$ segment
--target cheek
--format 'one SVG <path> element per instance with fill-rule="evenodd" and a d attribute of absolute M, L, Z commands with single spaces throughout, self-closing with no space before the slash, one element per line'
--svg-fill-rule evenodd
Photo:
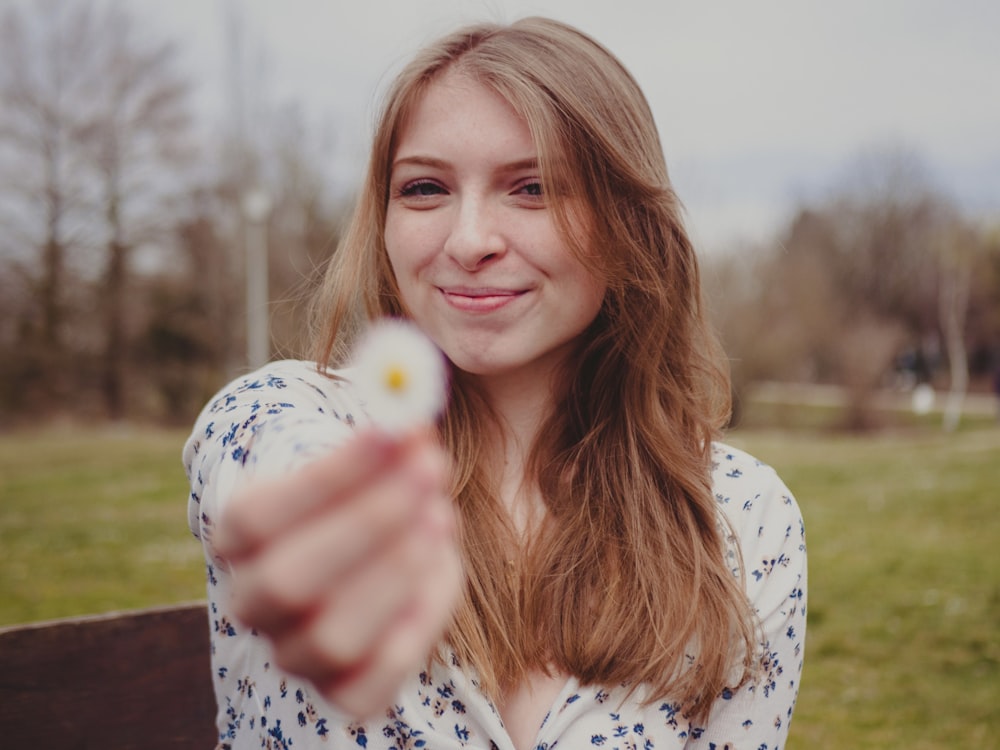
<path fill-rule="evenodd" d="M 577 300 L 570 314 L 574 325 L 581 333 L 589 327 L 598 316 L 602 308 L 607 292 L 607 285 L 590 274 L 582 271 L 576 279 L 572 289 L 567 290 L 564 296 Z"/>
<path fill-rule="evenodd" d="M 401 235 L 395 223 L 387 220 L 385 225 L 384 236 L 385 256 L 391 277 L 404 315 L 411 317 L 409 310 L 411 304 L 408 281 L 409 275 L 406 264 L 406 255 L 404 246 L 400 242 Z"/>
<path fill-rule="evenodd" d="M 399 222 L 393 218 L 393 213 L 391 210 L 387 215 L 384 230 L 384 243 L 388 259 L 394 273 L 398 278 L 399 272 L 399 265 L 402 259 L 402 251 L 401 240 L 402 234 L 399 230 Z"/>
<path fill-rule="evenodd" d="M 564 259 L 564 264 L 561 271 L 565 280 L 563 293 L 576 301 L 576 309 L 582 311 L 593 310 L 594 317 L 602 305 L 607 292 L 608 286 L 606 282 L 591 272 L 590 268 L 583 263 L 566 249 Z"/>
<path fill-rule="evenodd" d="M 603 305 L 607 292 L 607 286 L 603 282 L 599 282 L 590 276 L 586 289 L 582 290 L 586 301 L 583 306 L 585 311 L 581 315 L 586 318 L 584 328 L 590 325 L 598 315 Z"/>
<path fill-rule="evenodd" d="M 434 256 L 434 247 L 426 229 L 414 225 L 414 223 L 394 219 L 390 213 L 385 226 L 385 243 L 388 259 L 398 283 L 403 285 L 424 267 L 432 261 Z"/>
<path fill-rule="evenodd" d="M 387 224 L 385 237 L 386 251 L 390 268 L 398 289 L 404 300 L 408 297 L 409 290 L 415 272 L 413 246 L 403 242 L 402 238 L 406 234 L 391 230 L 390 225 Z"/>

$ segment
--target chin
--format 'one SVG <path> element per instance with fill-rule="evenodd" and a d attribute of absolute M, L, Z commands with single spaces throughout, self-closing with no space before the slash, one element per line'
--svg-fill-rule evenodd
<path fill-rule="evenodd" d="M 480 358 L 464 356 L 453 357 L 447 357 L 455 369 L 469 376 L 482 377 L 487 377 L 501 375 L 514 369 L 510 364 L 498 362 L 494 360 L 485 360 Z"/>
<path fill-rule="evenodd" d="M 476 361 L 458 360 L 451 360 L 454 367 L 459 371 L 469 376 L 482 377 L 492 376 L 502 374 L 506 368 L 498 367 L 491 363 L 485 363 Z"/>

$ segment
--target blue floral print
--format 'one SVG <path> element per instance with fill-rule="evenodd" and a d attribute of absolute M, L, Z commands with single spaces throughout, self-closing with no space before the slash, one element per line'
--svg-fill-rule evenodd
<path fill-rule="evenodd" d="M 350 436 L 355 425 L 368 422 L 362 406 L 352 392 L 349 370 L 332 379 L 318 372 L 314 363 L 284 360 L 233 382 L 204 408 L 184 449 L 183 458 L 191 486 L 188 502 L 188 524 L 205 551 L 213 680 L 218 704 L 218 746 L 225 750 L 339 748 L 458 750 L 515 750 L 497 711 L 452 653 L 413 677 L 402 688 L 395 703 L 381 718 L 363 722 L 351 721 L 327 704 L 304 683 L 272 666 L 268 641 L 241 625 L 229 610 L 231 576 L 211 544 L 215 519 L 238 486 L 253 476 L 279 475 L 320 456 Z M 741 575 L 761 623 L 761 669 L 757 681 L 720 693 L 706 722 L 696 725 L 674 701 L 643 701 L 642 692 L 623 685 L 584 686 L 570 677 L 537 733 L 534 750 L 576 749 L 591 746 L 611 750 L 780 750 L 784 747 L 801 677 L 806 619 L 806 550 L 803 521 L 795 500 L 772 469 L 739 450 L 720 444 L 713 447 L 712 478 L 722 526 L 728 541 L 725 556 L 735 575 Z"/>

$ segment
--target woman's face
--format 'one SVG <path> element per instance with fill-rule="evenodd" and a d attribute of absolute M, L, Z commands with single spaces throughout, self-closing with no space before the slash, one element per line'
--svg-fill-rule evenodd
<path fill-rule="evenodd" d="M 537 378 L 546 376 L 566 356 L 573 342 L 598 315 L 606 287 L 575 257 L 557 229 L 554 213 L 542 192 L 537 152 L 526 123 L 499 94 L 452 70 L 431 85 L 404 125 L 392 165 L 385 233 L 387 251 L 405 307 L 415 321 L 462 371 L 485 377 Z"/>

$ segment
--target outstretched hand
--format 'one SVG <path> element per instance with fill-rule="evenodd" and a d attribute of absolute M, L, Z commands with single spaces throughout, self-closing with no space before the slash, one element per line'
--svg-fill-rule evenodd
<path fill-rule="evenodd" d="M 389 705 L 404 679 L 421 665 L 440 638 L 460 594 L 463 580 L 452 500 L 446 495 L 448 460 L 431 434 L 418 431 L 397 439 L 372 431 L 362 433 L 329 455 L 282 479 L 258 481 L 233 499 L 223 516 L 215 539 L 217 551 L 229 562 L 235 582 L 234 609 L 241 620 L 272 640 L 277 665 L 312 682 L 326 699 L 352 716 L 365 717 Z"/>

